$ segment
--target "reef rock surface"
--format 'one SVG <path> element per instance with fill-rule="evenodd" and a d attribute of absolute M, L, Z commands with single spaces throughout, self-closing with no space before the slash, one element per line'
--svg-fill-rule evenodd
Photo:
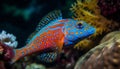
<path fill-rule="evenodd" d="M 112 32 L 105 36 L 101 41 L 99 45 L 92 49 L 78 60 L 74 68 L 75 69 L 120 69 L 120 31 L 114 31 L 116 32 Z"/>

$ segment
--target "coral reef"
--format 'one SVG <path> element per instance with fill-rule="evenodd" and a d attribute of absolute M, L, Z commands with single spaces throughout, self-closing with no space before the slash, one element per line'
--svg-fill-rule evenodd
<path fill-rule="evenodd" d="M 17 43 L 16 38 L 13 34 L 9 34 L 9 32 L 7 35 L 6 31 L 3 30 L 0 34 L 0 42 L 1 42 L 13 48 L 16 48 L 18 44 L 18 41 Z"/>
<path fill-rule="evenodd" d="M 101 12 L 102 15 L 109 19 L 111 19 L 115 21 L 120 22 L 120 17 L 119 19 L 120 13 L 119 14 L 120 10 L 120 0 L 98 0 L 98 4 L 100 8 Z"/>
<path fill-rule="evenodd" d="M 98 5 L 100 6 L 101 12 L 104 16 L 112 15 L 113 14 L 120 10 L 120 0 L 99 0 Z"/>
<path fill-rule="evenodd" d="M 120 52 L 120 31 L 116 31 L 114 32 L 113 32 L 104 37 L 101 42 L 102 42 L 101 44 L 90 50 L 90 51 L 80 58 L 76 64 L 75 68 L 73 69 L 120 69 L 120 54 L 119 56 Z M 110 36 L 113 35 L 115 36 Z"/>
<path fill-rule="evenodd" d="M 95 27 L 96 27 L 96 33 L 93 35 L 92 35 L 90 39 L 86 39 L 80 42 L 76 45 L 75 44 L 75 48 L 78 48 L 82 46 L 83 47 L 89 47 L 87 45 L 94 44 L 90 42 L 94 42 L 93 39 L 97 37 L 97 36 L 102 34 L 105 33 L 112 31 L 118 27 L 118 23 L 113 21 L 114 20 L 109 20 L 107 19 L 103 16 L 102 16 L 100 12 L 101 12 L 101 11 L 98 5 L 97 6 L 98 0 L 77 0 L 77 2 L 71 6 L 73 7 L 69 9 L 74 13 L 74 14 L 73 18 L 77 20 L 83 20 L 92 25 Z"/>
<path fill-rule="evenodd" d="M 39 66 L 41 66 L 46 65 L 44 67 L 47 69 L 73 69 L 76 62 L 76 58 L 77 60 L 79 56 L 80 55 L 78 51 L 79 50 L 73 49 L 72 50 L 69 46 L 69 48 L 63 48 L 62 52 L 57 58 L 55 62 L 49 63 L 45 63 L 37 59 L 36 56 L 40 55 L 38 54 L 40 53 L 29 55 L 31 56 L 27 56 L 15 63 L 12 67 L 12 69 L 26 69 L 24 68 L 28 69 L 31 68 L 29 69 L 34 68 L 39 68 Z"/>
<path fill-rule="evenodd" d="M 13 48 L 10 47 L 0 42 L 0 56 L 1 60 L 8 61 L 10 61 L 14 56 Z"/>
<path fill-rule="evenodd" d="M 1 6 L 0 17 L 1 17 L 0 24 L 0 69 L 120 69 L 120 32 L 118 31 L 113 32 L 110 31 L 112 31 L 117 30 L 118 24 L 117 22 L 120 22 L 120 20 L 116 22 L 112 20 L 109 20 L 112 19 L 113 18 L 118 20 L 120 15 L 119 10 L 120 12 L 120 0 L 77 0 L 75 4 L 72 3 L 76 0 L 30 0 L 31 1 L 24 0 L 26 1 L 18 0 L 11 1 L 7 0 L 1 0 L 0 4 L 1 4 L 0 8 Z M 11 65 L 10 66 L 8 62 L 13 58 L 14 54 L 13 49 L 15 48 L 19 48 L 24 47 L 26 43 L 25 42 L 30 33 L 32 33 L 37 25 L 39 21 L 44 15 L 53 10 L 58 8 L 61 9 L 63 14 L 63 18 L 67 18 L 72 16 L 72 14 L 74 14 L 73 18 L 77 20 L 82 20 L 96 27 L 96 33 L 90 37 L 81 41 L 73 47 L 74 46 L 65 47 L 62 49 L 62 53 L 60 53 L 55 62 L 51 63 L 43 63 L 36 58 L 39 54 L 40 53 L 33 54 L 20 59 L 20 60 Z M 103 36 L 109 32 L 112 32 L 110 34 L 109 34 L 103 38 Z M 72 6 L 70 9 L 70 4 L 74 4 Z M 12 32 L 12 34 L 8 33 L 6 32 Z M 2 29 L 6 30 L 7 31 L 2 31 Z M 109 19 L 106 18 L 111 18 Z M 18 44 L 19 41 L 19 46 Z"/>
<path fill-rule="evenodd" d="M 60 69 L 73 69 L 75 64 L 75 65 L 76 59 L 79 56 L 79 52 L 77 50 L 74 49 L 70 49 L 70 48 L 65 48 L 62 50 L 62 54 L 60 55 L 61 57 L 57 60 L 58 65 L 57 66 L 58 66 L 58 68 L 55 68 L 58 69 L 59 67 Z M 63 67 L 63 68 L 60 68 L 60 67 Z M 58 65 L 59 65 L 59 66 Z"/>

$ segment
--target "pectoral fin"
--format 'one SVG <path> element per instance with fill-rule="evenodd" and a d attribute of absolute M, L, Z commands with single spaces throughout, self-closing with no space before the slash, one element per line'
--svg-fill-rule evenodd
<path fill-rule="evenodd" d="M 58 50 L 59 53 L 61 53 L 63 46 L 64 42 L 64 38 L 63 36 L 60 40 L 60 41 L 57 42 Z"/>

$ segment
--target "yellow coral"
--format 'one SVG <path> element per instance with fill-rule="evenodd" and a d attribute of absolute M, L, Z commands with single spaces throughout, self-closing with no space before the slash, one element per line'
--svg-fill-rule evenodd
<path fill-rule="evenodd" d="M 69 9 L 74 13 L 74 14 L 73 18 L 77 20 L 83 20 L 92 25 L 95 27 L 96 27 L 96 33 L 95 34 L 91 36 L 91 41 L 92 39 L 92 38 L 102 34 L 104 32 L 108 32 L 114 29 L 117 25 L 117 23 L 116 23 L 111 20 L 112 21 L 108 20 L 100 14 L 100 10 L 98 4 L 97 6 L 98 0 L 76 0 L 78 1 L 71 6 L 73 7 Z M 76 48 L 81 46 L 84 47 L 85 45 L 85 47 L 89 45 L 85 43 L 90 42 L 88 41 L 90 40 L 86 39 L 84 40 L 83 41 L 78 43 L 78 44 L 75 45 Z"/>
<path fill-rule="evenodd" d="M 74 48 L 76 48 L 80 50 L 87 49 L 85 48 L 89 49 L 94 45 L 92 44 L 94 44 L 92 40 L 86 39 L 85 39 L 81 41 L 74 46 Z M 89 46 L 87 45 L 92 45 L 92 46 L 87 47 Z"/>

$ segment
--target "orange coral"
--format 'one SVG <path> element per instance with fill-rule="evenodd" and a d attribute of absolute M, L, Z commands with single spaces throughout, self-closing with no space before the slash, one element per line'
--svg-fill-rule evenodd
<path fill-rule="evenodd" d="M 112 21 L 113 20 L 108 20 L 100 14 L 100 10 L 98 4 L 97 6 L 98 0 L 76 0 L 78 1 L 71 6 L 73 7 L 69 9 L 74 13 L 74 14 L 73 18 L 77 20 L 83 20 L 92 25 L 95 27 L 96 27 L 96 33 L 95 34 L 90 37 L 92 37 L 91 39 L 92 41 L 92 38 L 102 34 L 104 32 L 108 32 L 113 30 L 117 25 L 117 23 Z M 91 44 L 91 40 L 90 42 L 89 40 L 87 45 L 86 42 L 88 39 L 83 40 L 82 42 L 80 42 L 76 45 L 74 46 L 79 48 L 80 46 L 87 47 L 88 44 Z"/>

